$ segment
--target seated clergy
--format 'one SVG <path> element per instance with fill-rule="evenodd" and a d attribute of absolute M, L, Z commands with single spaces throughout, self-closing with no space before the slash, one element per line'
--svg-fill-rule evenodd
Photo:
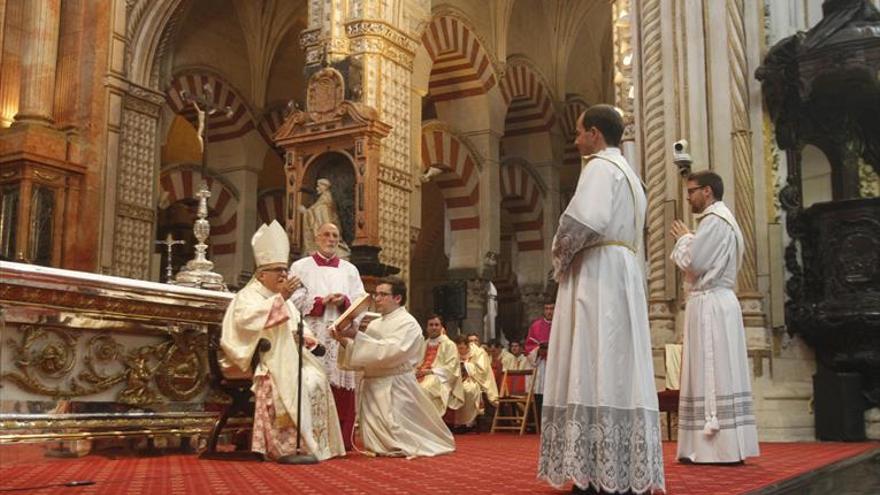
<path fill-rule="evenodd" d="M 493 406 L 497 403 L 498 395 L 497 381 L 493 372 L 492 358 L 484 347 L 479 344 L 479 339 L 475 344 L 472 337 L 476 334 L 470 334 L 467 339 L 470 343 L 468 347 L 470 356 L 469 360 L 476 364 L 477 369 L 484 371 L 475 377 L 487 399 Z"/>
<path fill-rule="evenodd" d="M 462 335 L 455 339 L 461 363 L 463 398 L 463 405 L 455 412 L 454 425 L 464 427 L 473 427 L 477 417 L 484 413 L 483 393 L 487 392 L 487 397 L 492 404 L 497 403 L 498 396 L 497 389 L 488 355 L 479 347 L 473 344 L 468 344 L 468 339 Z M 489 395 L 488 391 L 492 391 L 493 395 Z"/>
<path fill-rule="evenodd" d="M 320 460 L 346 455 L 334 401 L 327 376 L 321 363 L 308 352 L 303 352 L 301 416 L 297 417 L 298 350 L 293 335 L 302 316 L 288 299 L 300 283 L 297 278 L 288 279 L 287 267 L 289 251 L 287 232 L 274 220 L 270 226 L 262 225 L 251 240 L 257 267 L 255 274 L 249 283 L 235 295 L 226 312 L 223 322 L 221 341 L 225 367 L 235 366 L 243 372 L 248 371 L 260 340 L 266 339 L 272 347 L 261 355 L 259 365 L 254 374 L 255 412 L 252 443 L 252 450 L 282 463 L 289 462 L 296 453 L 296 423 L 300 424 L 302 447 Z M 315 342 L 311 332 L 306 332 L 306 339 Z"/>
<path fill-rule="evenodd" d="M 363 333 L 351 326 L 346 329 L 333 329 L 333 334 L 344 349 L 338 353 L 339 368 L 364 372 L 359 386 L 357 412 L 360 435 L 365 448 L 378 455 L 415 457 L 445 454 L 455 450 L 453 437 L 431 400 L 416 380 L 415 368 L 422 360 L 422 331 L 417 321 L 402 306 L 406 301 L 406 286 L 400 278 L 389 277 L 380 281 L 375 290 L 375 308 L 382 316 L 371 321 Z"/>
<path fill-rule="evenodd" d="M 487 343 L 488 350 L 487 351 L 491 360 L 491 366 L 496 385 L 501 381 L 504 368 L 503 365 L 504 353 L 505 351 L 503 345 L 498 340 L 494 339 Z"/>
<path fill-rule="evenodd" d="M 523 352 L 522 345 L 516 341 L 512 341 L 509 346 L 511 351 L 502 351 L 502 365 L 504 370 L 523 370 L 530 369 L 528 358 Z"/>
<path fill-rule="evenodd" d="M 463 391 L 461 383 L 460 362 L 456 345 L 445 334 L 445 323 L 440 315 L 433 314 L 428 317 L 426 326 L 427 336 L 425 340 L 423 358 L 421 363 L 416 370 L 416 376 L 422 388 L 431 399 L 441 416 L 445 414 L 447 409 L 457 409 L 461 406 L 463 399 Z"/>

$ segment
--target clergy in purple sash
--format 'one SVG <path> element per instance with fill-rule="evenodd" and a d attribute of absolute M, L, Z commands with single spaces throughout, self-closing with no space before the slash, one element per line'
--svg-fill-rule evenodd
<path fill-rule="evenodd" d="M 338 343 L 330 334 L 328 327 L 350 306 L 351 302 L 366 294 L 357 268 L 349 262 L 338 257 L 337 250 L 340 240 L 340 232 L 337 226 L 331 223 L 325 223 L 318 228 L 315 234 L 318 250 L 292 264 L 291 275 L 296 277 L 303 283 L 302 287 L 294 293 L 291 299 L 297 308 L 305 317 L 305 321 L 315 334 L 319 343 L 327 349 L 321 358 L 328 375 L 335 400 L 346 449 L 351 450 L 351 435 L 355 419 L 355 389 L 356 377 L 353 371 L 340 370 L 337 365 Z"/>

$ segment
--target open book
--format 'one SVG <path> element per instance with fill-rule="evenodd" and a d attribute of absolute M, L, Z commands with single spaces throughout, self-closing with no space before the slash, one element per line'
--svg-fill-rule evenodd
<path fill-rule="evenodd" d="M 371 294 L 365 294 L 354 301 L 334 322 L 333 326 L 339 330 L 343 330 L 347 328 L 363 313 L 370 307 L 371 298 Z"/>

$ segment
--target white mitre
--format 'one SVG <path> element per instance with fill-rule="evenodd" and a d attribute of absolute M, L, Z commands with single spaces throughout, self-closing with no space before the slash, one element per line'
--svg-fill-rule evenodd
<path fill-rule="evenodd" d="M 257 269 L 265 268 L 271 265 L 276 265 L 287 266 L 289 259 L 289 252 L 290 248 L 288 236 L 284 228 L 274 219 L 270 225 L 262 224 L 252 238 L 251 242 L 254 254 L 255 262 Z"/>

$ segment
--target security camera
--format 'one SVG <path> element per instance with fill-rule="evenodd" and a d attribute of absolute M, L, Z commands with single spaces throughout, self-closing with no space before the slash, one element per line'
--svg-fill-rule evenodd
<path fill-rule="evenodd" d="M 689 148 L 687 140 L 681 139 L 683 140 L 676 141 L 673 145 L 673 162 L 675 163 L 679 170 L 680 175 L 687 176 L 690 172 L 693 160 L 689 153 Z"/>

